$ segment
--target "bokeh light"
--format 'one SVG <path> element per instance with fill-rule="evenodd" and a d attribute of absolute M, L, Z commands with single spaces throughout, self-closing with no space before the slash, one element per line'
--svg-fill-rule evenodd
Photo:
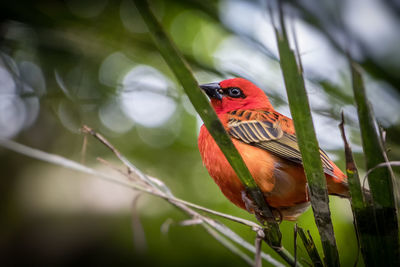
<path fill-rule="evenodd" d="M 176 110 L 176 103 L 168 94 L 172 84 L 166 77 L 154 68 L 142 65 L 138 65 L 129 71 L 123 79 L 122 86 L 123 86 L 120 98 L 123 110 L 127 116 L 139 124 L 148 127 L 156 127 L 165 123 Z"/>
<path fill-rule="evenodd" d="M 38 115 L 40 107 L 39 102 L 39 96 L 44 94 L 45 90 L 45 84 L 43 74 L 38 66 L 31 62 L 23 62 L 17 67 L 12 59 L 5 55 L 0 62 L 0 137 L 5 138 L 11 138 L 17 134 L 26 127 L 28 127 L 34 123 Z M 12 75 L 20 77 L 17 83 Z"/>

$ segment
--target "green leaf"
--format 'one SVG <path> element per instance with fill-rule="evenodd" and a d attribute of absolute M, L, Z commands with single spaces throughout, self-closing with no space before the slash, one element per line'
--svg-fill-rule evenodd
<path fill-rule="evenodd" d="M 400 266 L 399 228 L 397 218 L 397 212 L 393 187 L 393 179 L 390 167 L 374 169 L 368 176 L 368 180 L 373 200 L 374 214 L 378 232 L 376 237 L 380 243 L 378 243 L 381 261 L 382 266 Z M 373 113 L 367 98 L 359 66 L 350 59 L 354 97 L 356 102 L 363 147 L 366 161 L 367 170 L 373 169 L 377 165 L 387 161 L 383 144 L 381 139 L 378 133 L 377 126 Z"/>
<path fill-rule="evenodd" d="M 360 181 L 357 168 L 353 157 L 351 149 L 347 141 L 344 129 L 344 117 L 342 112 L 342 121 L 339 127 L 341 131 L 345 149 L 346 171 L 351 199 L 350 198 L 354 219 L 354 223 L 356 234 L 357 234 L 363 257 L 366 266 L 379 266 L 381 262 L 380 250 L 375 248 L 379 241 L 379 235 L 377 229 L 376 221 L 374 215 L 374 211 L 372 205 L 370 205 L 370 196 L 364 197 L 363 190 Z"/>
<path fill-rule="evenodd" d="M 270 209 L 266 203 L 263 194 L 256 184 L 249 171 L 217 116 L 215 112 L 210 105 L 206 97 L 199 89 L 198 84 L 191 71 L 189 66 L 179 51 L 167 35 L 158 21 L 150 10 L 147 1 L 139 0 L 135 0 L 134 2 L 146 24 L 153 40 L 164 59 L 169 66 L 184 89 L 190 100 L 212 136 L 220 148 L 252 198 L 260 209 L 265 218 L 274 218 Z M 275 220 L 267 222 L 265 234 L 267 243 L 286 261 L 291 264 L 295 263 L 293 257 L 281 247 L 281 234 L 278 225 Z"/>
<path fill-rule="evenodd" d="M 288 97 L 290 108 L 303 161 L 304 169 L 311 194 L 310 196 L 316 224 L 320 234 L 326 262 L 327 266 L 340 266 L 339 257 L 330 214 L 328 193 L 326 187 L 326 179 L 323 170 L 319 154 L 319 146 L 316 138 L 303 76 L 300 68 L 297 64 L 294 52 L 290 48 L 283 19 L 282 8 L 281 6 L 279 11 L 280 21 L 280 32 L 275 25 L 275 31 L 280 58 L 280 62 Z"/>

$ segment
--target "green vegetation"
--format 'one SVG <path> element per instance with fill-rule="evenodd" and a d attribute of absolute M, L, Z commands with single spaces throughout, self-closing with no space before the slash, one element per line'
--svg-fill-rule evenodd
<path fill-rule="evenodd" d="M 368 222 L 365 218 L 359 224 L 360 235 L 367 235 L 368 236 L 363 253 L 365 259 L 372 257 L 371 261 L 365 261 L 366 265 L 375 266 L 382 264 L 389 266 L 395 266 L 400 264 L 400 252 L 399 229 L 393 182 L 394 176 L 391 167 L 383 167 L 372 171 L 368 176 L 368 180 L 373 201 L 373 208 L 366 209 L 366 215 L 373 215 L 368 217 Z M 382 138 L 376 126 L 376 122 L 368 100 L 366 96 L 362 77 L 359 68 L 356 63 L 350 60 L 351 72 L 352 72 L 353 90 L 358 113 L 363 147 L 365 155 L 367 169 L 370 170 L 380 164 L 388 161 Z M 377 250 L 376 247 L 377 244 L 385 249 Z"/>
<path fill-rule="evenodd" d="M 318 142 L 316 138 L 302 72 L 301 67 L 296 61 L 295 54 L 290 48 L 282 11 L 282 7 L 280 5 L 279 14 L 279 28 L 282 30 L 279 32 L 276 26 L 274 27 L 279 50 L 280 60 L 289 102 L 289 104 L 295 127 L 305 172 L 310 190 L 310 197 L 316 224 L 320 234 L 325 256 L 325 262 L 327 266 L 339 266 L 339 256 L 336 245 L 332 222 L 330 216 L 329 201 L 325 177 L 320 158 L 320 154 Z"/>
<path fill-rule="evenodd" d="M 263 266 L 289 264 L 323 266 L 399 266 L 399 234 L 396 204 L 399 193 L 397 166 L 376 168 L 363 180 L 364 174 L 379 164 L 400 159 L 400 87 L 398 75 L 400 71 L 397 30 L 400 26 L 399 6 L 391 2 L 314 2 L 312 6 L 300 1 L 283 1 L 281 11 L 273 1 L 162 0 L 150 1 L 150 7 L 143 1 L 39 1 L 2 2 L 0 22 L 0 170 L 2 174 L 0 181 L 0 234 L 4 259 L 0 260 L 1 265 L 66 265 L 225 266 L 241 266 L 254 263 L 259 242 L 253 246 L 258 229 L 263 229 L 271 246 L 262 246 Z M 294 119 L 311 194 L 312 207 L 298 219 L 298 234 L 302 241 L 294 245 L 294 222 L 270 223 L 264 228 L 258 228 L 255 217 L 234 206 L 223 196 L 202 165 L 196 143 L 199 124 L 203 121 L 267 218 L 269 210 L 242 161 L 203 94 L 198 89 L 198 83 L 216 82 L 232 77 L 244 77 L 264 89 L 276 110 Z M 351 201 L 327 196 L 324 177 L 318 155 L 318 143 L 343 171 L 345 164 L 349 182 Z M 124 156 L 122 165 L 105 146 L 79 132 L 84 124 L 106 137 Z M 343 135 L 348 135 L 344 147 L 338 127 L 342 110 L 346 119 Z M 97 178 L 110 179 L 124 186 L 118 188 Z M 365 184 L 370 188 L 371 196 L 360 188 Z M 10 145 L 6 138 L 27 146 Z M 67 167 L 74 172 L 35 159 Z M 28 155 L 23 156 L 7 149 Z M 148 178 L 155 177 L 164 183 Z"/>

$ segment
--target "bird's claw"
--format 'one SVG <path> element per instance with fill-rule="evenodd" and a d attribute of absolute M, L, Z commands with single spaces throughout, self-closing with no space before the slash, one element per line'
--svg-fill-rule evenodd
<path fill-rule="evenodd" d="M 254 213 L 258 221 L 263 225 L 265 224 L 265 219 L 262 215 L 262 212 L 254 202 L 253 200 L 248 197 L 246 192 L 242 190 L 241 195 L 242 199 L 245 205 L 246 209 L 249 213 Z"/>
<path fill-rule="evenodd" d="M 246 209 L 249 213 L 253 213 L 258 221 L 264 226 L 267 221 L 272 221 L 277 220 L 276 218 L 268 218 L 264 216 L 262 210 L 257 206 L 253 200 L 248 197 L 246 192 L 242 190 L 241 195 L 242 199 L 245 205 Z M 276 217 L 275 212 L 278 211 L 278 216 L 281 217 L 277 219 L 279 223 L 282 219 L 282 216 L 279 210 L 275 210 L 274 208 L 273 212 L 273 216 Z"/>
<path fill-rule="evenodd" d="M 242 191 L 241 194 L 242 199 L 245 205 L 246 209 L 249 213 L 254 213 L 254 212 L 257 207 L 254 203 L 253 200 L 250 199 L 247 195 L 245 191 Z"/>

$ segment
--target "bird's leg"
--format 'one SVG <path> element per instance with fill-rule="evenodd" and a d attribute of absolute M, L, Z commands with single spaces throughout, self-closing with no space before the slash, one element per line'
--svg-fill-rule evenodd
<path fill-rule="evenodd" d="M 242 191 L 241 192 L 241 196 L 244 203 L 247 211 L 250 213 L 254 213 L 256 208 L 258 207 L 254 204 L 254 201 L 250 199 L 247 195 L 247 194 L 244 190 Z"/>
<path fill-rule="evenodd" d="M 250 213 L 254 213 L 258 221 L 263 225 L 264 225 L 266 220 L 265 219 L 262 214 L 262 212 L 259 208 L 254 202 L 253 200 L 248 197 L 246 192 L 244 190 L 242 191 L 241 192 L 241 196 L 244 203 L 247 211 Z"/>

